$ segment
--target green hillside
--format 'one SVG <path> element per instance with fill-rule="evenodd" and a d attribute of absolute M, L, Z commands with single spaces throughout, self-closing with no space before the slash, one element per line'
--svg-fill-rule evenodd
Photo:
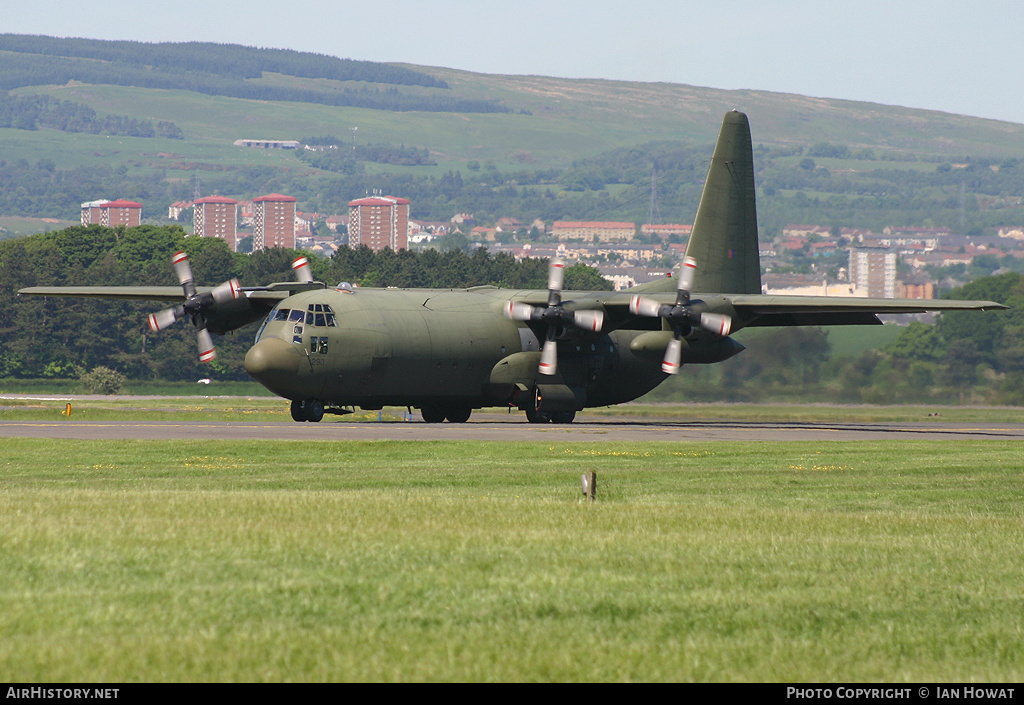
<path fill-rule="evenodd" d="M 891 219 L 942 224 L 958 219 L 960 178 L 921 183 L 912 194 L 901 188 L 902 173 L 879 176 L 881 168 L 934 173 L 941 162 L 1012 163 L 1024 158 L 1024 125 L 891 106 L 754 91 L 729 91 L 673 84 L 477 74 L 446 68 L 349 62 L 319 55 L 212 44 L 145 44 L 0 35 L 0 89 L 8 89 L 9 113 L 45 96 L 47 109 L 94 111 L 95 120 L 77 133 L 40 125 L 25 130 L 25 116 L 0 114 L 0 215 L 73 218 L 78 203 L 101 196 L 144 199 L 151 218 L 174 200 L 190 197 L 195 187 L 241 197 L 284 189 L 300 198 L 300 209 L 335 212 L 370 188 L 399 189 L 418 203 L 417 218 L 438 219 L 465 210 L 485 219 L 502 213 L 527 218 L 642 219 L 652 165 L 675 152 L 659 183 L 664 219 L 691 219 L 706 156 L 725 112 L 734 108 L 749 113 L 760 160 L 759 184 L 776 184 L 762 199 L 765 221 L 824 222 L 829 209 L 843 208 L 843 226 L 874 227 Z M 430 153 L 430 166 L 409 166 L 354 160 L 331 171 L 313 167 L 295 151 L 247 149 L 231 144 L 241 138 L 296 140 L 328 135 L 337 137 L 343 149 L 353 144 L 416 148 Z M 1007 212 L 989 213 L 972 225 L 986 228 L 1021 220 L 1017 185 L 966 182 L 967 196 L 981 194 Z M 866 157 L 819 160 L 838 184 L 819 177 L 812 185 L 786 175 L 813 144 L 842 145 L 849 155 L 870 154 Z M 152 138 L 99 130 L 111 123 L 156 130 Z M 458 188 L 444 188 L 440 179 L 461 172 Z M 858 201 L 864 195 L 885 196 L 885 204 Z"/>

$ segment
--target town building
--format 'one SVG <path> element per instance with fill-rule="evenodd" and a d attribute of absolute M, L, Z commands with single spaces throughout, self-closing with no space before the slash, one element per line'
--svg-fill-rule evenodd
<path fill-rule="evenodd" d="M 641 234 L 646 235 L 655 235 L 666 241 L 670 236 L 676 236 L 679 238 L 689 238 L 692 231 L 692 225 L 688 224 L 648 224 L 641 224 Z"/>
<path fill-rule="evenodd" d="M 278 140 L 256 139 L 240 139 L 233 142 L 234 146 L 241 146 L 253 148 L 272 149 L 298 149 L 300 145 L 299 141 L 291 140 Z"/>
<path fill-rule="evenodd" d="M 107 227 L 135 227 L 141 224 L 141 214 L 142 204 L 126 200 L 120 199 L 115 201 L 104 200 L 82 203 L 81 208 L 81 221 L 82 225 L 98 224 Z"/>
<path fill-rule="evenodd" d="M 295 248 L 295 213 L 297 198 L 275 193 L 253 199 L 254 210 L 253 227 L 253 252 L 276 247 L 287 248 Z"/>
<path fill-rule="evenodd" d="M 177 221 L 181 221 L 183 213 L 194 206 L 194 202 L 185 200 L 187 201 L 174 201 L 168 208 L 168 219 Z"/>
<path fill-rule="evenodd" d="M 193 220 L 195 235 L 201 237 L 218 237 L 225 240 L 232 251 L 237 249 L 238 200 L 219 196 L 211 196 L 195 200 Z"/>
<path fill-rule="evenodd" d="M 349 201 L 349 247 L 354 248 L 364 245 L 375 251 L 389 248 L 396 252 L 408 248 L 408 240 L 410 201 L 404 198 L 389 196 L 373 196 Z"/>
<path fill-rule="evenodd" d="M 864 296 L 878 298 L 895 298 L 897 286 L 896 278 L 897 262 L 897 253 L 891 250 L 883 248 L 856 248 L 849 251 L 849 279 L 851 284 L 855 286 L 858 296 Z"/>
<path fill-rule="evenodd" d="M 636 231 L 635 223 L 602 221 L 554 221 L 551 234 L 556 240 L 580 240 L 591 242 L 627 241 L 633 239 Z"/>

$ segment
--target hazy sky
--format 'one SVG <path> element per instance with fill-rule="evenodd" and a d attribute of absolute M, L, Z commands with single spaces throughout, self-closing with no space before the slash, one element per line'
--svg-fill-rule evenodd
<path fill-rule="evenodd" d="M 744 88 L 917 107 L 1024 123 L 1024 86 L 1021 77 L 1024 0 L 728 0 L 368 0 L 359 3 L 348 0 L 87 0 L 76 4 L 61 0 L 13 0 L 0 6 L 0 32 L 146 41 L 208 41 L 311 51 L 351 59 L 405 62 L 482 72 L 669 82 L 728 89 Z"/>

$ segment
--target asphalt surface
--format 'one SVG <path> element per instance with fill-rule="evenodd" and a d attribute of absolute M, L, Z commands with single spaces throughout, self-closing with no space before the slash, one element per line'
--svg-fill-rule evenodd
<path fill-rule="evenodd" d="M 617 418 L 611 419 L 586 419 L 565 425 L 527 423 L 521 414 L 480 414 L 463 424 L 428 424 L 417 420 L 409 422 L 346 422 L 343 417 L 318 423 L 263 422 L 157 421 L 77 421 L 72 418 L 53 421 L 0 421 L 0 437 L 157 440 L 318 440 L 475 440 L 568 442 L 608 441 L 776 441 L 933 439 L 1024 440 L 1024 424 L 977 424 L 936 422 L 918 423 L 828 423 L 693 421 Z"/>

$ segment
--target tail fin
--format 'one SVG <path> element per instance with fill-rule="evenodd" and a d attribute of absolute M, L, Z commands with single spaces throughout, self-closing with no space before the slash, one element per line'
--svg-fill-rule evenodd
<path fill-rule="evenodd" d="M 747 115 L 733 110 L 725 116 L 705 184 L 686 254 L 696 259 L 697 269 L 693 290 L 697 292 L 760 294 L 761 290 L 752 146 Z"/>

